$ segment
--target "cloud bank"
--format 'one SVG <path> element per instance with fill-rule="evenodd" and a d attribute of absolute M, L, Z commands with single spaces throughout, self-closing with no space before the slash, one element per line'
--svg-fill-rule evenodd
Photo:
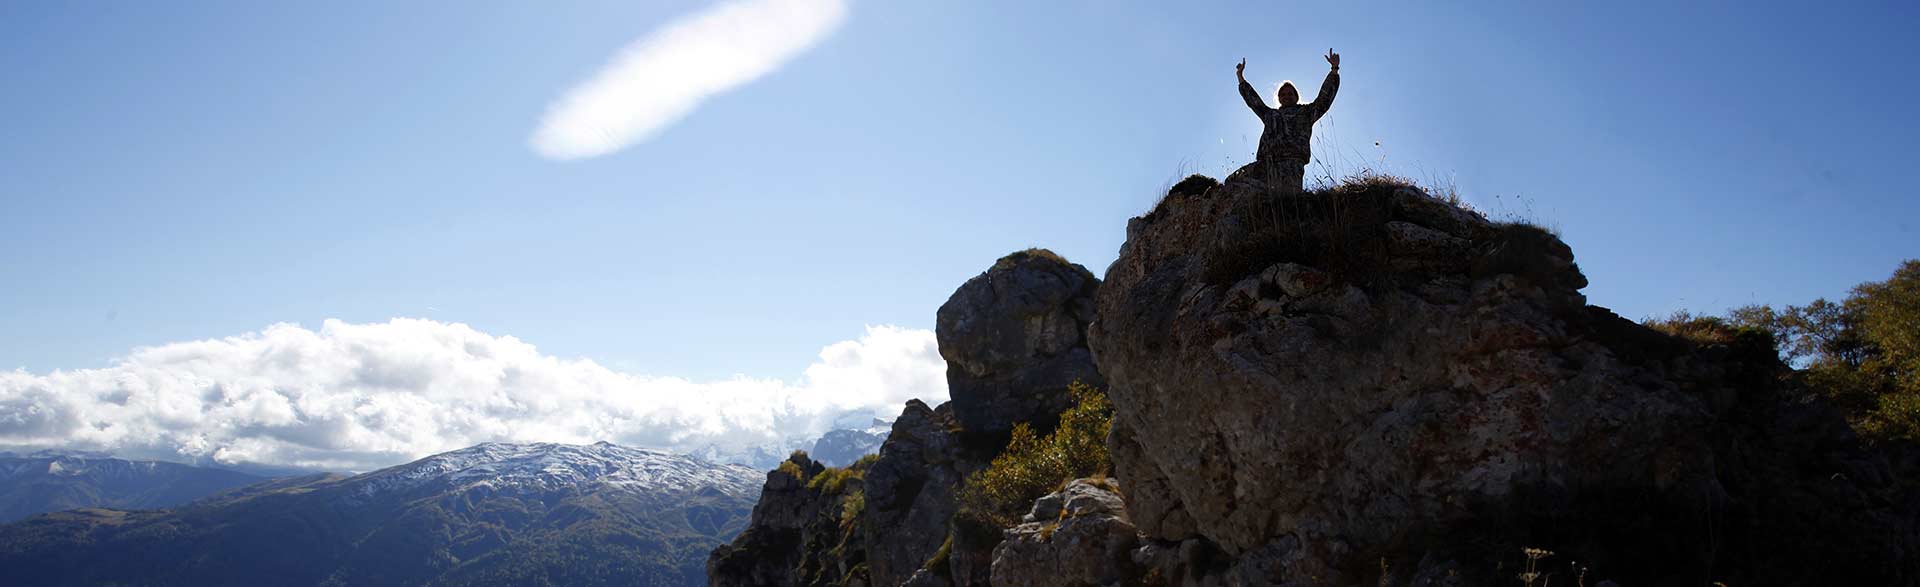
<path fill-rule="evenodd" d="M 693 452 L 777 444 L 794 436 L 824 433 L 838 418 L 896 415 L 906 399 L 946 400 L 945 367 L 931 331 L 871 325 L 860 339 L 829 345 L 795 382 L 740 377 L 708 382 L 616 372 L 592 361 L 556 358 L 510 336 L 492 336 L 465 325 L 397 318 L 386 323 L 351 324 L 329 319 L 318 331 L 283 323 L 240 336 L 139 348 L 112 367 L 34 374 L 21 370 L 0 373 L 0 447 L 18 450 L 45 448 L 105 451 L 127 457 L 336 470 L 368 470 L 486 441 L 587 443 L 598 441 Z"/>
<path fill-rule="evenodd" d="M 719 4 L 701 13 L 685 17 L 627 45 L 599 71 L 550 105 L 529 143 L 535 151 L 550 159 L 574 159 L 603 155 L 643 141 L 694 110 L 702 101 L 768 74 L 830 35 L 845 20 L 845 0 L 744 0 Z"/>

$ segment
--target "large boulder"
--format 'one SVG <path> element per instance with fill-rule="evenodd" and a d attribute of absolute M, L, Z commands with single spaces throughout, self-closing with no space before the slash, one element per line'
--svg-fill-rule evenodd
<path fill-rule="evenodd" d="M 993 551 L 992 584 L 1044 587 L 1075 587 L 1107 585 L 1123 582 L 1137 575 L 1133 568 L 1132 553 L 1138 541 L 1136 529 L 1127 519 L 1119 486 L 1113 479 L 1084 478 L 1071 481 L 1058 491 L 1038 499 L 1019 525 L 1006 531 L 1004 540 Z"/>
<path fill-rule="evenodd" d="M 958 423 L 970 434 L 1001 442 L 1016 423 L 1028 422 L 1041 432 L 1050 429 L 1072 401 L 1066 390 L 1075 380 L 1099 387 L 1103 382 L 1086 346 L 1085 334 L 1094 312 L 1093 296 L 1100 282 L 1088 270 L 1044 249 L 1031 249 L 1004 256 L 989 269 L 964 283 L 937 312 L 936 333 L 941 354 L 948 364 L 948 388 Z"/>
<path fill-rule="evenodd" d="M 1218 187 L 1171 195 L 1149 214 L 1129 222 L 1127 241 L 1101 287 L 1090 342 L 1116 410 L 1110 446 L 1117 476 L 1129 481 L 1128 511 L 1153 550 L 1211 552 L 1209 556 L 1167 556 L 1190 581 L 1256 584 L 1398 584 L 1445 575 L 1477 585 L 1510 580 L 1526 546 L 1558 553 L 1535 563 L 1568 577 L 1572 560 L 1604 578 L 1639 584 L 1722 581 L 1732 584 L 1912 584 L 1919 579 L 1913 506 L 1897 502 L 1886 464 L 1861 449 L 1841 420 L 1782 377 L 1788 372 L 1763 339 L 1697 345 L 1668 337 L 1586 304 L 1572 250 L 1551 233 L 1528 225 L 1495 223 L 1404 185 L 1375 180 L 1297 196 L 1268 193 L 1255 184 L 1231 179 Z"/>

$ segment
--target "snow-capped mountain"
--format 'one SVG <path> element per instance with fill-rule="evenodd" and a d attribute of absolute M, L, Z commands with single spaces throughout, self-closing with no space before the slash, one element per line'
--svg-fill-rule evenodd
<path fill-rule="evenodd" d="M 426 457 L 415 462 L 376 471 L 347 480 L 360 495 L 371 496 L 388 491 L 434 486 L 439 490 L 461 492 L 476 489 L 519 494 L 592 489 L 602 487 L 641 492 L 679 491 L 691 488 L 709 488 L 740 497 L 756 495 L 763 480 L 761 471 L 735 464 L 715 464 L 689 456 L 602 442 L 591 445 L 483 443 L 472 447 Z"/>
<path fill-rule="evenodd" d="M 710 445 L 690 451 L 692 455 L 709 462 L 743 465 L 752 469 L 763 471 L 770 470 L 786 459 L 795 450 L 806 450 L 817 440 L 813 437 L 795 437 L 781 441 L 755 445 L 740 446 L 734 445 Z"/>
<path fill-rule="evenodd" d="M 808 435 L 794 436 L 781 441 L 756 445 L 738 446 L 711 445 L 692 451 L 694 455 L 709 462 L 738 464 L 760 471 L 771 470 L 787 459 L 794 451 L 806 451 L 813 458 L 831 466 L 844 466 L 863 456 L 876 453 L 891 430 L 891 421 L 875 418 L 864 412 L 846 414 L 834 421 L 830 430 L 818 436 Z"/>
<path fill-rule="evenodd" d="M 457 585 L 536 584 L 593 585 L 703 585 L 706 553 L 744 528 L 766 474 L 744 466 L 714 464 L 689 456 L 601 443 L 591 445 L 487 443 L 356 476 L 323 475 L 273 480 L 222 493 L 172 510 L 130 512 L 94 510 L 55 513 L 0 527 L 0 574 L 11 584 Z"/>
<path fill-rule="evenodd" d="M 864 456 L 877 453 L 891 431 L 891 423 L 873 418 L 869 426 L 862 428 L 847 428 L 830 431 L 819 438 L 808 452 L 811 457 L 829 466 L 846 466 Z"/>

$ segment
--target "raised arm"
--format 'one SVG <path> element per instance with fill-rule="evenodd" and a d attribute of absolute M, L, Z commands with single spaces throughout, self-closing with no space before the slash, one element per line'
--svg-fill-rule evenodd
<path fill-rule="evenodd" d="M 1317 96 L 1311 105 L 1315 120 L 1325 115 L 1335 99 L 1339 86 L 1339 67 L 1340 57 L 1330 49 L 1326 58 L 1332 68 L 1319 88 Z"/>
<path fill-rule="evenodd" d="M 1255 114 L 1264 118 L 1269 109 L 1257 92 L 1244 78 L 1245 59 L 1235 66 L 1238 80 L 1238 89 L 1247 105 Z"/>

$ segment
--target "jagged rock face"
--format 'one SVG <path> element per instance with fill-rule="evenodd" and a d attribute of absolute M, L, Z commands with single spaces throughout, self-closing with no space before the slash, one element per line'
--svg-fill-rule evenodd
<path fill-rule="evenodd" d="M 1150 214 L 1129 222 L 1128 239 L 1101 286 L 1090 342 L 1117 412 L 1109 442 L 1117 476 L 1128 481 L 1130 519 L 1159 550 L 1218 550 L 1219 556 L 1190 557 L 1178 572 L 1192 581 L 1292 584 L 1374 583 L 1388 561 L 1392 584 L 1453 564 L 1468 573 L 1515 567 L 1519 545 L 1550 548 L 1606 576 L 1661 583 L 1687 578 L 1784 584 L 1850 578 L 1864 584 L 1908 584 L 1917 579 L 1908 552 L 1916 544 L 1911 507 L 1894 507 L 1885 466 L 1862 453 L 1837 417 L 1805 402 L 1777 377 L 1783 368 L 1770 353 L 1695 349 L 1585 304 L 1584 284 L 1567 245 L 1537 228 L 1491 223 L 1413 190 L 1384 184 L 1280 199 L 1231 179 L 1202 194 L 1171 196 Z"/>
<path fill-rule="evenodd" d="M 1028 422 L 1043 431 L 1053 426 L 1059 413 L 1072 404 L 1066 389 L 1075 380 L 1099 387 L 1103 382 L 1086 346 L 1085 332 L 1094 315 L 1093 295 L 1100 281 L 1082 266 L 1068 262 L 1049 251 L 1035 249 L 1010 254 L 961 286 L 937 312 L 936 333 L 940 351 L 948 366 L 948 386 L 957 419 L 967 432 L 1001 440 L 1018 422 Z"/>
<path fill-rule="evenodd" d="M 1003 447 L 1015 423 L 1028 422 L 1043 431 L 1056 425 L 1059 414 L 1073 403 L 1067 387 L 1075 381 L 1103 385 L 1084 340 L 1098 281 L 1085 269 L 1042 249 L 1011 253 L 959 288 L 937 314 L 937 336 L 942 356 L 947 360 L 950 401 L 935 409 L 918 400 L 909 401 L 864 473 L 864 511 L 856 519 L 859 539 L 844 549 L 817 548 L 825 511 L 836 506 L 770 479 L 751 527 L 730 545 L 714 552 L 710 565 L 714 585 L 832 584 L 833 573 L 809 570 L 845 568 L 846 577 L 876 585 L 984 585 L 989 582 L 999 527 L 955 531 L 958 496 L 967 476 L 985 467 Z M 937 570 L 929 567 L 950 537 L 953 541 Z"/>
<path fill-rule="evenodd" d="M 906 581 L 935 554 L 948 535 L 948 524 L 958 507 L 955 496 L 967 475 L 982 466 L 976 459 L 968 458 L 955 431 L 957 427 L 950 403 L 933 410 L 918 400 L 909 401 L 867 475 L 867 512 L 862 525 L 870 547 L 869 562 L 875 585 L 897 585 Z"/>
<path fill-rule="evenodd" d="M 1061 587 L 1115 584 L 1135 576 L 1131 555 L 1138 540 L 1135 527 L 1127 519 L 1118 484 L 1112 480 L 1083 478 L 1071 481 L 1060 490 L 1039 499 L 1020 525 L 1006 531 L 1005 539 L 993 552 L 992 585 L 1051 586 Z"/>
<path fill-rule="evenodd" d="M 732 543 L 717 548 L 710 556 L 707 567 L 710 585 L 759 585 L 796 584 L 793 575 L 801 555 L 802 533 L 823 507 L 807 490 L 803 478 L 820 473 L 824 467 L 801 454 L 790 459 L 803 474 L 796 476 L 778 469 L 768 472 L 758 501 L 754 506 L 750 524 Z"/>
<path fill-rule="evenodd" d="M 714 551 L 708 562 L 709 583 L 718 586 L 865 584 L 890 586 L 904 584 L 920 572 L 919 584 L 948 584 L 947 578 L 921 572 L 949 535 L 949 523 L 958 507 L 955 496 L 967 474 L 983 466 L 984 458 L 963 448 L 949 403 L 936 410 L 917 400 L 910 400 L 892 428 L 876 459 L 866 466 L 863 479 L 849 479 L 847 489 L 834 494 L 808 483 L 826 467 L 800 452 L 789 459 L 799 476 L 778 469 L 769 473 L 750 525 L 735 541 Z M 859 491 L 865 504 L 856 518 L 845 518 L 846 498 Z"/>
<path fill-rule="evenodd" d="M 850 540 L 841 520 L 845 498 L 861 491 L 860 479 L 848 479 L 838 492 L 808 484 L 814 477 L 823 473 L 827 467 L 802 453 L 795 453 L 786 461 L 794 466 L 769 471 L 748 527 L 729 544 L 723 544 L 710 554 L 706 567 L 709 586 L 811 585 L 816 584 L 857 584 L 865 577 L 858 568 L 865 543 Z"/>

